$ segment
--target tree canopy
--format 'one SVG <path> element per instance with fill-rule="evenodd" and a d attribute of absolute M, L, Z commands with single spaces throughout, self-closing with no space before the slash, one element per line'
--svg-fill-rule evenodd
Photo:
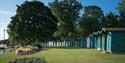
<path fill-rule="evenodd" d="M 84 8 L 84 12 L 80 19 L 79 26 L 80 33 L 84 35 L 85 36 L 87 36 L 93 32 L 97 31 L 102 28 L 102 25 L 104 17 L 103 12 L 101 8 L 97 6 L 85 6 Z"/>
<path fill-rule="evenodd" d="M 54 0 L 54 1 L 49 3 L 48 7 L 46 6 L 41 2 L 37 0 L 32 0 L 34 1 L 26 1 L 22 4 L 21 5 L 17 5 L 16 15 L 11 18 L 12 19 L 8 26 L 8 32 L 10 39 L 16 41 L 14 42 L 18 42 L 21 44 L 29 44 L 40 41 L 40 40 L 45 39 L 52 39 L 53 37 L 53 36 L 57 39 L 70 39 L 75 37 L 78 35 L 88 36 L 88 35 L 92 33 L 100 30 L 104 27 L 125 27 L 125 0 L 121 0 L 119 4 L 118 5 L 117 9 L 119 12 L 119 14 L 117 16 L 116 14 L 111 12 L 105 15 L 104 16 L 103 11 L 100 7 L 93 5 L 85 6 L 84 9 L 83 6 L 76 0 Z M 81 9 L 83 8 L 83 14 L 81 16 Z M 78 25 L 77 27 L 76 23 L 77 21 Z M 81 33 L 78 33 L 79 32 Z"/>
<path fill-rule="evenodd" d="M 70 38 L 72 34 L 74 37 L 75 33 L 74 35 L 75 31 L 75 25 L 74 27 L 75 22 L 79 17 L 80 9 L 81 11 L 82 7 L 81 3 L 80 3 L 76 0 L 63 0 L 59 1 L 57 0 L 52 1 L 54 2 L 49 3 L 50 8 L 55 16 L 56 16 L 59 22 L 58 23 L 58 28 L 57 26 L 58 30 L 55 32 L 54 36 L 60 38 Z"/>
<path fill-rule="evenodd" d="M 121 26 L 121 22 L 118 20 L 118 15 L 113 14 L 115 13 L 110 12 L 110 13 L 106 15 L 106 22 L 105 27 L 108 28 L 120 27 Z"/>
<path fill-rule="evenodd" d="M 119 3 L 117 8 L 119 12 L 120 16 L 120 20 L 122 23 L 122 27 L 125 27 L 125 0 L 121 0 L 120 3 Z"/>
<path fill-rule="evenodd" d="M 10 38 L 16 42 L 17 40 L 18 44 L 20 44 L 25 45 L 40 41 L 42 39 L 51 39 L 53 34 L 57 29 L 56 26 L 57 26 L 57 22 L 58 22 L 56 17 L 52 14 L 50 9 L 41 2 L 39 1 L 25 1 L 23 4 L 19 5 L 17 5 L 16 15 L 11 18 L 12 19 L 8 26 L 8 33 Z"/>

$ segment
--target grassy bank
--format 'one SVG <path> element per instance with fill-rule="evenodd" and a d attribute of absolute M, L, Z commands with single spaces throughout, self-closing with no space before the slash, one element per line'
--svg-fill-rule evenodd
<path fill-rule="evenodd" d="M 8 53 L 4 55 L 0 55 L 0 63 L 6 63 L 11 59 L 17 58 L 28 57 L 44 57 L 48 63 L 125 63 L 125 54 L 105 54 L 93 49 L 65 49 L 57 48 L 59 49 L 53 48 L 47 48 L 49 49 L 45 49 L 40 52 L 36 53 L 37 54 L 27 55 L 16 55 L 14 51 Z"/>

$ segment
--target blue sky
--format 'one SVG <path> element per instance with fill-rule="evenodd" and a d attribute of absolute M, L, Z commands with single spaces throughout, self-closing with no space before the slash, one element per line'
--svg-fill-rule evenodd
<path fill-rule="evenodd" d="M 14 15 L 15 15 L 16 11 L 16 7 L 17 9 L 16 5 L 19 5 L 25 1 L 27 0 L 0 0 L 0 40 L 3 39 L 3 28 L 7 28 L 6 27 L 10 21 L 11 20 L 10 17 Z M 117 12 L 116 8 L 120 0 L 76 0 L 80 2 L 81 2 L 83 6 L 92 5 L 96 5 L 100 7 L 101 7 L 104 12 L 104 14 L 105 14 L 111 11 L 115 13 L 117 13 Z M 48 5 L 48 2 L 52 2 L 54 0 L 40 0 L 46 4 L 44 5 Z M 6 34 L 6 39 L 8 36 L 6 32 Z"/>

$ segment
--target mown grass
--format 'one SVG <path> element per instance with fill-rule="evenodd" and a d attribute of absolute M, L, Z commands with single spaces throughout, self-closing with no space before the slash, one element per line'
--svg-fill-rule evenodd
<path fill-rule="evenodd" d="M 101 52 L 94 49 L 65 49 L 57 48 L 59 49 L 55 48 L 47 48 L 49 49 L 45 49 L 35 54 L 29 55 L 16 55 L 14 51 L 8 53 L 4 55 L 0 55 L 0 63 L 9 63 L 7 62 L 11 59 L 17 58 L 28 57 L 41 57 L 46 58 L 44 59 L 48 62 L 46 63 L 125 63 L 125 54 L 107 54 L 101 53 Z"/>

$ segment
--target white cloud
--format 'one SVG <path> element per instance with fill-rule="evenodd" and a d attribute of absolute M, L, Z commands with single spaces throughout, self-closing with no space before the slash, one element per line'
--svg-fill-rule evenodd
<path fill-rule="evenodd" d="M 0 14 L 3 15 L 15 15 L 16 13 L 15 12 L 7 11 L 0 11 Z"/>

